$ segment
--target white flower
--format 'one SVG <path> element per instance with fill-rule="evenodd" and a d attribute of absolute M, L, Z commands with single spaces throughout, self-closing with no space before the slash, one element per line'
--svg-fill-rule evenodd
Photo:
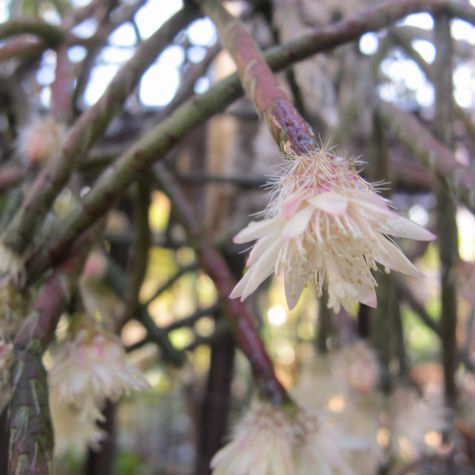
<path fill-rule="evenodd" d="M 65 130 L 63 125 L 51 117 L 41 117 L 35 119 L 20 132 L 19 141 L 19 152 L 28 162 L 32 163 L 41 164 L 58 152 L 62 144 Z"/>
<path fill-rule="evenodd" d="M 290 308 L 294 307 L 308 281 L 313 281 L 320 296 L 324 287 L 328 288 L 328 306 L 338 311 L 341 305 L 347 308 L 357 301 L 375 308 L 376 304 L 375 282 L 371 271 L 376 269 L 379 262 L 387 271 L 395 270 L 411 275 L 421 274 L 387 235 L 424 240 L 435 239 L 432 234 L 413 222 L 400 216 L 391 210 L 387 201 L 377 194 L 374 188 L 360 177 L 355 165 L 340 157 L 332 155 L 324 149 L 310 155 L 290 157 L 280 177 L 275 180 L 270 202 L 265 212 L 266 218 L 258 222 L 252 222 L 235 237 L 235 243 L 244 243 L 256 240 L 247 262 L 249 269 L 233 290 L 230 297 L 245 299 L 268 277 L 273 273 L 284 275 L 286 299 Z"/>
<path fill-rule="evenodd" d="M 390 430 L 393 445 L 397 444 L 402 455 L 409 456 L 413 456 L 427 449 L 426 440 L 426 435 L 431 432 L 438 433 L 444 431 L 447 427 L 447 409 L 441 404 L 434 400 L 427 400 L 417 395 L 416 391 L 410 388 L 403 387 L 398 389 L 393 393 L 391 401 L 391 417 L 389 430 Z"/>
<path fill-rule="evenodd" d="M 346 453 L 348 462 L 354 471 L 360 475 L 376 474 L 378 472 L 377 468 L 384 462 L 384 453 L 378 444 L 377 437 L 380 426 L 380 419 L 381 409 L 384 403 L 383 395 L 374 392 L 366 396 L 350 402 L 343 412 L 334 415 L 332 421 L 341 433 L 355 441 L 358 441 L 358 445 L 354 444 Z"/>
<path fill-rule="evenodd" d="M 235 427 L 231 442 L 221 449 L 213 458 L 211 464 L 213 475 L 293 475 L 292 448 L 292 428 L 288 419 L 282 412 L 275 408 L 271 404 L 254 401 L 246 414 Z"/>
<path fill-rule="evenodd" d="M 91 397 L 83 399 L 80 405 L 70 404 L 60 400 L 56 397 L 50 397 L 50 409 L 55 441 L 55 453 L 60 454 L 65 452 L 70 449 L 82 453 L 89 447 L 93 449 L 99 448 L 99 443 L 104 439 L 105 435 L 104 431 L 98 427 L 98 423 L 103 421 L 104 417 L 96 403 Z"/>
<path fill-rule="evenodd" d="M 49 372 L 49 380 L 50 390 L 56 398 L 66 404 L 79 403 L 83 400 L 91 397 L 95 400 L 101 402 L 106 398 L 115 400 L 132 391 L 146 388 L 148 384 L 142 374 L 128 362 L 126 354 L 119 340 L 113 335 L 101 329 L 81 329 L 72 341 L 67 341 L 54 358 L 54 363 Z"/>
<path fill-rule="evenodd" d="M 354 473 L 346 461 L 344 451 L 359 448 L 361 443 L 355 439 L 346 438 L 339 434 L 337 430 L 319 415 L 316 411 L 300 408 L 298 419 L 298 429 L 295 450 L 295 459 L 296 475 L 306 475 L 310 474 L 319 475 L 330 475 L 334 474 L 343 475 L 350 475 Z"/>
<path fill-rule="evenodd" d="M 331 357 L 324 355 L 319 355 L 306 364 L 299 376 L 298 382 L 292 392 L 293 396 L 304 405 L 312 407 L 316 409 L 325 409 L 331 401 L 338 400 L 344 408 L 345 404 L 345 400 L 343 397 L 344 384 L 343 386 L 341 380 L 335 373 Z"/>
<path fill-rule="evenodd" d="M 362 340 L 345 347 L 335 355 L 334 362 L 334 371 L 344 383 L 347 389 L 357 395 L 363 396 L 368 394 L 375 389 L 379 379 L 379 365 L 375 354 L 371 348 Z"/>

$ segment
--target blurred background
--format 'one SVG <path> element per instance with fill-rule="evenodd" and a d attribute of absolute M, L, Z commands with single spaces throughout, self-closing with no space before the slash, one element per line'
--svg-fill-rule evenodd
<path fill-rule="evenodd" d="M 287 310 L 282 281 L 273 278 L 248 300 L 276 366 L 278 376 L 288 389 L 326 414 L 348 439 L 363 438 L 372 449 L 353 463 L 355 472 L 367 475 L 379 473 L 475 473 L 475 378 L 474 329 L 475 309 L 475 216 L 461 204 L 455 206 L 460 261 L 451 274 L 457 288 L 457 374 L 458 401 L 448 417 L 443 402 L 443 387 L 440 272 L 438 242 L 420 244 L 404 240 L 397 243 L 425 275 L 417 279 L 377 272 L 379 310 L 361 306 L 333 315 L 308 287 L 294 310 Z M 107 437 L 100 450 L 71 450 L 58 455 L 57 474 L 180 475 L 208 475 L 211 457 L 224 444 L 232 422 L 253 396 L 253 380 L 247 361 L 236 349 L 212 281 L 202 270 L 167 197 L 153 176 L 143 176 L 149 198 L 148 218 L 151 235 L 146 274 L 140 289 L 140 307 L 123 327 L 120 335 L 131 360 L 144 372 L 152 388 L 105 407 Z M 429 127 L 434 116 L 433 66 L 436 55 L 431 14 L 412 15 L 382 32 L 365 34 L 357 41 L 299 63 L 279 75 L 295 104 L 319 134 L 322 142 L 337 146 L 336 150 L 364 161 L 363 176 L 378 182 L 402 214 L 437 234 L 434 174 L 377 119 L 370 104 L 377 98 L 392 103 Z M 232 244 L 232 237 L 267 203 L 264 185 L 279 164 L 279 150 L 247 99 L 242 99 L 189 134 L 166 158 L 211 240 L 220 248 L 237 279 L 242 275 L 247 248 Z M 212 21 L 201 18 L 179 33 L 145 73 L 135 91 L 54 205 L 55 216 L 61 220 L 95 180 L 100 171 L 189 93 L 200 94 L 235 69 L 229 56 L 221 50 Z M 134 55 L 137 47 L 184 5 L 179 0 L 101 1 L 71 30 L 81 41 L 67 49 L 74 73 L 73 117 L 95 103 L 123 64 Z M 19 56 L 4 56 L 11 39 L 0 40 L 0 165 L 21 164 L 17 154 L 19 133 L 35 116 L 48 114 L 56 68 L 56 53 L 52 50 Z M 71 314 L 80 308 L 103 319 L 114 319 L 124 311 L 123 296 L 114 283 L 128 271 L 134 234 L 134 203 L 129 193 L 109 215 L 103 240 L 89 258 Z M 369 0 L 346 2 L 330 0 L 269 0 L 252 2 L 229 0 L 228 8 L 243 19 L 262 49 L 294 39 L 307 31 L 336 22 L 378 2 Z M 453 42 L 454 156 L 460 165 L 474 169 L 475 123 L 475 27 L 456 18 L 450 23 Z M 87 7 L 87 0 L 4 0 L 0 4 L 0 22 L 19 17 L 35 17 L 60 26 L 71 10 Z M 7 214 L 23 176 L 1 187 L 2 214 Z M 457 436 L 451 446 L 444 445 L 445 418 L 455 421 Z M 453 471 L 438 467 L 439 458 L 454 450 L 457 456 Z M 457 188 L 449 189 L 456 204 Z M 62 337 L 62 322 L 57 331 L 58 342 Z"/>

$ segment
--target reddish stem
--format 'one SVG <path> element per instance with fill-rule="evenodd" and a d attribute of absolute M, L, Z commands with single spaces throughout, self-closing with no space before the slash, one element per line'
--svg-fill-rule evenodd
<path fill-rule="evenodd" d="M 317 147 L 316 139 L 311 127 L 301 116 L 293 105 L 269 66 L 259 48 L 240 21 L 234 17 L 222 6 L 221 2 L 214 0 L 206 0 L 202 6 L 205 12 L 215 23 L 219 31 L 222 43 L 235 61 L 243 87 L 259 113 L 265 121 L 282 152 L 303 154 Z"/>

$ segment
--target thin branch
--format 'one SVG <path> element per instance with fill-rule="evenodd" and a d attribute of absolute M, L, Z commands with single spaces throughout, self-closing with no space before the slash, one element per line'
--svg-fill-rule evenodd
<path fill-rule="evenodd" d="M 162 284 L 157 289 L 153 294 L 144 304 L 146 306 L 150 305 L 153 301 L 172 286 L 183 276 L 189 272 L 197 270 L 197 264 L 193 263 L 182 267 L 173 275 Z"/>
<path fill-rule="evenodd" d="M 39 57 L 46 48 L 44 42 L 27 37 L 18 37 L 0 46 L 0 62 L 15 58 L 22 58 Z"/>
<path fill-rule="evenodd" d="M 210 335 L 204 336 L 196 336 L 195 340 L 190 343 L 183 348 L 183 350 L 189 352 L 194 351 L 198 347 L 204 345 L 209 345 L 222 337 L 222 336 L 231 332 L 227 320 L 219 319 L 216 323 L 214 332 Z"/>
<path fill-rule="evenodd" d="M 423 304 L 419 302 L 419 301 L 410 288 L 400 277 L 401 276 L 396 276 L 395 281 L 398 293 L 414 312 L 418 316 L 422 323 L 438 336 L 441 337 L 441 331 L 440 326 L 429 314 L 426 310 Z"/>
<path fill-rule="evenodd" d="M 149 250 L 151 242 L 151 233 L 149 221 L 150 191 L 148 185 L 137 181 L 134 191 L 134 220 L 135 238 L 131 247 L 128 274 L 129 278 L 125 296 L 125 308 L 122 316 L 117 324 L 119 329 L 128 321 L 136 315 L 139 309 L 140 303 L 140 291 L 146 274 L 149 255 Z"/>
<path fill-rule="evenodd" d="M 444 372 L 444 390 L 446 404 L 453 409 L 456 409 L 457 387 L 455 375 L 458 366 L 457 343 L 457 303 L 456 286 L 453 277 L 458 260 L 458 232 L 456 218 L 457 204 L 453 199 L 442 176 L 436 180 L 437 208 L 438 246 L 440 260 L 441 310 L 440 316 L 443 372 Z M 453 118 L 452 49 L 450 26 L 450 18 L 445 14 L 439 14 L 435 17 L 435 43 L 437 52 L 434 66 L 435 108 L 434 127 L 439 140 L 453 151 L 454 143 Z"/>
<path fill-rule="evenodd" d="M 160 348 L 164 332 L 168 334 L 173 331 L 180 328 L 194 326 L 203 316 L 215 316 L 220 307 L 219 303 L 217 302 L 209 307 L 196 309 L 192 314 L 176 321 L 163 328 L 158 328 L 152 318 L 147 314 L 143 312 L 139 313 L 137 319 L 142 322 L 147 330 L 147 334 L 145 338 L 133 344 L 129 345 L 126 349 L 128 352 L 133 351 L 144 346 L 146 343 L 156 343 Z M 158 339 L 157 336 L 157 330 L 158 332 Z"/>
<path fill-rule="evenodd" d="M 194 87 L 198 79 L 204 75 L 213 61 L 221 50 L 220 45 L 217 44 L 209 48 L 204 58 L 200 63 L 194 64 L 188 64 L 184 70 L 180 85 L 174 97 L 159 115 L 163 117 L 175 109 L 191 96 L 193 95 Z"/>
<path fill-rule="evenodd" d="M 205 316 L 214 316 L 220 308 L 219 302 L 215 302 L 215 303 L 208 307 L 204 308 L 199 308 L 195 310 L 192 314 L 188 316 L 175 321 L 163 329 L 169 333 L 175 330 L 180 328 L 194 326 L 198 320 Z"/>
<path fill-rule="evenodd" d="M 435 82 L 435 75 L 433 66 L 424 59 L 418 50 L 413 47 L 411 38 L 407 35 L 407 31 L 402 28 L 396 28 L 391 31 L 392 35 L 410 58 L 417 63 L 429 81 Z M 453 107 L 455 114 L 463 123 L 466 131 L 470 138 L 475 141 L 475 124 L 468 113 L 461 107 L 454 103 L 453 102 Z"/>
<path fill-rule="evenodd" d="M 74 80 L 72 63 L 69 58 L 67 46 L 62 45 L 57 48 L 57 55 L 55 77 L 52 87 L 51 94 L 51 114 L 59 121 L 66 123 L 70 120 L 72 109 L 72 96 Z"/>
<path fill-rule="evenodd" d="M 258 332 L 255 319 L 245 304 L 237 299 L 229 299 L 228 296 L 234 286 L 235 282 L 224 258 L 212 245 L 202 231 L 193 211 L 179 187 L 175 184 L 173 176 L 162 166 L 156 176 L 161 187 L 170 199 L 202 266 L 214 283 L 218 294 L 222 302 L 225 314 L 231 326 L 237 345 L 249 360 L 256 379 L 267 396 L 274 404 L 279 405 L 290 402 L 290 398 L 285 389 L 277 378 L 272 361 L 266 350 Z"/>
<path fill-rule="evenodd" d="M 44 41 L 49 46 L 56 46 L 61 43 L 68 36 L 62 28 L 47 22 L 37 19 L 14 19 L 0 24 L 0 39 L 4 39 L 13 36 L 26 34 L 30 34 L 36 36 Z"/>
<path fill-rule="evenodd" d="M 414 156 L 428 168 L 438 174 L 447 182 L 452 193 L 457 197 L 470 209 L 475 212 L 475 171 L 458 163 L 455 159 L 452 150 L 442 143 L 423 125 L 413 116 L 391 104 L 381 101 L 378 105 L 378 109 L 384 121 L 392 128 L 399 140 L 403 143 L 413 152 Z"/>
<path fill-rule="evenodd" d="M 168 333 L 156 325 L 153 319 L 148 312 L 147 307 L 141 304 L 138 308 L 136 317 L 145 327 L 152 341 L 158 344 L 162 351 L 163 359 L 168 362 L 179 368 L 184 362 L 183 354 L 174 347 L 169 338 Z M 109 261 L 104 279 L 117 296 L 121 297 L 126 293 L 127 285 L 127 280 L 123 271 L 115 264 Z"/>
<path fill-rule="evenodd" d="M 80 72 L 78 76 L 76 86 L 74 92 L 73 103 L 75 103 L 82 95 L 87 85 L 89 79 L 90 73 L 95 65 L 96 59 L 101 49 L 105 44 L 112 32 L 124 23 L 129 21 L 133 18 L 135 14 L 143 4 L 145 0 L 138 0 L 130 5 L 126 4 L 112 13 L 113 19 L 106 22 L 101 21 L 96 32 L 89 42 L 87 49 L 87 54 L 82 62 Z"/>
<path fill-rule="evenodd" d="M 23 169 L 18 166 L 8 164 L 0 167 L 0 193 L 6 191 L 22 182 L 25 173 Z"/>

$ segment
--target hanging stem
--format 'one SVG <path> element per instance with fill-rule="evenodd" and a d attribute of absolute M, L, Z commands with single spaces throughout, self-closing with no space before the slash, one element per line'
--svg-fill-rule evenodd
<path fill-rule="evenodd" d="M 246 356 L 250 363 L 255 376 L 269 400 L 278 405 L 291 403 L 290 397 L 276 376 L 272 361 L 266 350 L 258 332 L 254 317 L 244 303 L 237 299 L 229 299 L 228 297 L 235 284 L 234 280 L 226 262 L 222 256 L 213 246 L 203 232 L 197 220 L 193 211 L 179 187 L 165 168 L 161 166 L 159 171 L 156 175 L 158 182 L 169 198 L 182 224 L 203 268 L 214 282 L 219 296 L 223 303 L 224 310 L 233 331 L 236 343 Z"/>
<path fill-rule="evenodd" d="M 457 204 L 454 200 L 444 181 L 440 177 L 436 183 L 437 198 L 438 232 L 439 237 L 438 244 L 440 261 L 441 305 L 441 313 L 440 320 L 442 340 L 442 359 L 444 374 L 445 398 L 448 406 L 455 409 L 457 394 L 455 375 L 458 362 L 457 353 L 456 331 L 457 323 L 457 305 L 455 281 L 453 277 L 458 260 L 458 233 L 456 219 Z M 437 54 L 435 62 L 435 117 L 434 124 L 437 136 L 451 151 L 454 146 L 453 119 L 452 49 L 452 43 L 450 31 L 450 18 L 444 14 L 435 15 L 435 40 Z"/>
<path fill-rule="evenodd" d="M 244 89 L 260 115 L 264 119 L 276 142 L 283 153 L 292 153 L 303 154 L 317 147 L 316 139 L 311 127 L 303 118 L 292 104 L 283 88 L 271 70 L 259 48 L 240 21 L 231 15 L 218 0 L 204 0 L 201 5 L 203 10 L 215 23 L 219 31 L 222 44 L 232 57 L 235 63 Z"/>

